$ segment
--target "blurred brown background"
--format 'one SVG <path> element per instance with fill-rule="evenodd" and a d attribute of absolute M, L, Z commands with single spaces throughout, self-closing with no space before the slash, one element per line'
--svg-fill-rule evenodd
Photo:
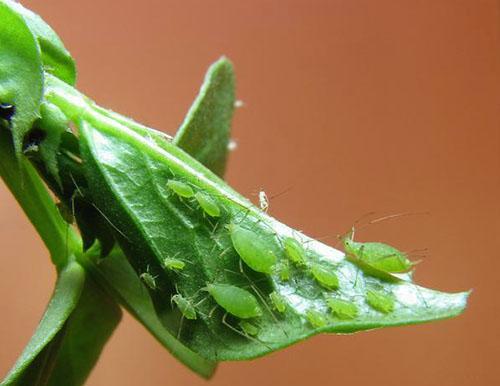
<path fill-rule="evenodd" d="M 255 200 L 260 187 L 271 195 L 290 190 L 271 201 L 271 213 L 285 222 L 330 243 L 359 216 L 370 211 L 385 214 L 406 211 L 430 211 L 433 215 L 408 217 L 367 228 L 359 237 L 366 240 L 381 239 L 405 249 L 429 248 L 429 256 L 418 267 L 417 280 L 424 285 L 450 291 L 474 289 L 467 312 L 458 318 L 433 324 L 383 330 L 348 336 L 320 336 L 257 361 L 222 364 L 210 385 L 298 385 L 302 383 L 356 385 L 496 385 L 500 375 L 500 293 L 498 289 L 500 212 L 500 7 L 497 1 L 476 0 L 380 1 L 363 0 L 299 1 L 96 1 L 23 1 L 42 16 L 56 29 L 79 63 L 79 87 L 103 105 L 173 134 L 197 91 L 208 65 L 224 53 L 235 62 L 238 80 L 238 95 L 246 105 L 235 114 L 234 135 L 240 147 L 231 157 L 227 179 L 234 187 Z M 50 295 L 55 278 L 44 247 L 2 183 L 0 187 L 0 231 L 2 275 L 0 282 L 0 376 L 8 370 L 32 333 Z M 206 385 L 159 346 L 137 323 L 127 315 L 104 352 L 88 383 L 92 386 L 117 385 Z"/>

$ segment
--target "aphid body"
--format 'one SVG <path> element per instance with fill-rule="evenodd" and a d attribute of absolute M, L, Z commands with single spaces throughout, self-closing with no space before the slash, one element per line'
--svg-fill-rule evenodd
<path fill-rule="evenodd" d="M 202 192 L 197 192 L 194 196 L 196 200 L 204 212 L 208 215 L 212 217 L 220 217 L 221 212 L 219 207 L 215 200 L 207 194 Z"/>
<path fill-rule="evenodd" d="M 279 294 L 277 292 L 273 291 L 274 292 L 271 292 L 269 296 L 274 309 L 281 313 L 284 313 L 286 309 L 286 302 L 284 298 Z"/>
<path fill-rule="evenodd" d="M 248 335 L 252 336 L 256 336 L 259 332 L 259 328 L 253 324 L 245 320 L 241 320 L 239 323 L 239 325 L 243 332 Z"/>
<path fill-rule="evenodd" d="M 242 226 L 233 223 L 228 226 L 233 246 L 240 257 L 250 268 L 257 272 L 271 274 L 274 266 L 277 260 L 276 256 L 273 251 L 273 245 L 269 239 L 261 237 L 256 233 Z"/>
<path fill-rule="evenodd" d="M 346 254 L 352 258 L 358 259 L 376 269 L 390 273 L 401 273 L 406 272 L 413 267 L 413 263 L 407 258 L 406 254 L 391 246 L 380 242 L 356 242 L 349 238 L 345 238 L 343 241 L 344 250 Z"/>
<path fill-rule="evenodd" d="M 302 266 L 306 264 L 306 253 L 301 243 L 297 240 L 291 237 L 286 237 L 283 241 L 284 248 L 285 254 L 288 259 L 295 264 Z"/>
<path fill-rule="evenodd" d="M 319 328 L 323 327 L 327 325 L 327 320 L 322 313 L 316 310 L 311 308 L 306 311 L 306 317 L 309 323 L 315 328 Z"/>
<path fill-rule="evenodd" d="M 176 294 L 172 296 L 172 302 L 174 302 L 177 306 L 182 314 L 184 318 L 191 320 L 196 320 L 197 318 L 197 314 L 195 308 L 191 302 L 180 294 Z"/>
<path fill-rule="evenodd" d="M 333 268 L 319 263 L 316 263 L 311 266 L 311 273 L 317 282 L 324 287 L 331 290 L 339 289 L 339 281 L 337 275 L 333 272 Z"/>
<path fill-rule="evenodd" d="M 346 320 L 353 319 L 358 315 L 358 309 L 356 305 L 352 302 L 335 298 L 327 298 L 326 301 L 331 311 L 332 315 L 340 319 Z"/>
<path fill-rule="evenodd" d="M 149 272 L 145 272 L 140 275 L 141 280 L 152 290 L 156 290 L 158 287 L 156 283 L 155 277 L 150 273 Z"/>
<path fill-rule="evenodd" d="M 264 192 L 266 191 L 260 191 L 258 195 L 259 199 L 259 205 L 262 211 L 267 212 L 267 211 L 269 207 L 269 201 L 266 193 Z"/>
<path fill-rule="evenodd" d="M 191 186 L 181 181 L 170 179 L 167 183 L 167 187 L 171 190 L 178 196 L 184 198 L 190 198 L 194 196 L 195 194 Z"/>
<path fill-rule="evenodd" d="M 366 292 L 366 300 L 369 305 L 374 309 L 380 312 L 387 314 L 394 310 L 395 303 L 395 299 L 392 294 L 388 294 L 378 290 L 371 289 Z"/>
<path fill-rule="evenodd" d="M 213 298 L 217 304 L 230 314 L 242 319 L 245 319 L 262 316 L 262 311 L 255 296 L 246 290 L 229 284 L 207 284 L 206 289 Z"/>
<path fill-rule="evenodd" d="M 167 269 L 175 271 L 176 270 L 183 270 L 185 266 L 185 262 L 179 259 L 166 257 L 168 258 L 163 259 L 163 266 Z"/>

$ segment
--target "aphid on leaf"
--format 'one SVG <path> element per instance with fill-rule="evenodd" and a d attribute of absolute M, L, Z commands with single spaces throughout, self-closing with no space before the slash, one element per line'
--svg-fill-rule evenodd
<path fill-rule="evenodd" d="M 257 272 L 271 274 L 274 266 L 277 260 L 276 256 L 273 251 L 273 244 L 266 238 L 261 237 L 255 232 L 236 224 L 232 223 L 228 226 L 233 246 L 240 257 L 250 268 Z"/>
<path fill-rule="evenodd" d="M 167 187 L 171 190 L 178 196 L 184 198 L 190 198 L 194 196 L 195 194 L 191 186 L 181 181 L 171 179 L 167 183 Z"/>
<path fill-rule="evenodd" d="M 366 300 L 369 305 L 374 309 L 380 312 L 387 314 L 394 310 L 395 303 L 395 299 L 393 295 L 377 290 L 371 289 L 366 292 Z"/>
<path fill-rule="evenodd" d="M 269 201 L 266 193 L 264 192 L 266 191 L 261 190 L 258 195 L 259 199 L 259 205 L 261 210 L 265 212 L 267 212 L 267 211 L 269 207 Z"/>
<path fill-rule="evenodd" d="M 332 267 L 317 263 L 316 263 L 311 266 L 311 273 L 317 282 L 324 287 L 330 290 L 334 290 L 339 288 L 339 281 L 337 275 L 333 271 L 333 267 Z"/>
<path fill-rule="evenodd" d="M 154 276 L 148 271 L 141 274 L 140 277 L 143 282 L 152 290 L 157 290 L 158 288 L 156 281 L 156 276 Z"/>
<path fill-rule="evenodd" d="M 312 327 L 317 328 L 325 327 L 327 324 L 327 320 L 324 315 L 320 312 L 314 309 L 311 308 L 306 311 L 306 317 L 308 321 L 312 326 Z"/>
<path fill-rule="evenodd" d="M 195 320 L 197 319 L 197 315 L 196 310 L 194 306 L 191 301 L 190 301 L 181 295 L 180 294 L 176 294 L 171 297 L 172 302 L 176 304 L 182 314 L 184 318 L 191 320 Z"/>
<path fill-rule="evenodd" d="M 179 270 L 183 270 L 185 266 L 185 262 L 179 259 L 166 257 L 161 264 L 167 269 L 174 271 Z"/>
<path fill-rule="evenodd" d="M 282 260 L 277 264 L 275 266 L 275 270 L 276 272 L 279 276 L 282 281 L 286 281 L 290 280 L 291 273 L 290 272 L 290 268 L 289 264 L 287 260 Z"/>
<path fill-rule="evenodd" d="M 286 237 L 283 241 L 284 248 L 285 254 L 290 261 L 297 265 L 302 266 L 306 264 L 306 253 L 301 243 L 295 239 L 291 237 Z"/>
<path fill-rule="evenodd" d="M 330 297 L 326 299 L 327 306 L 328 305 L 331 311 L 332 315 L 340 319 L 347 320 L 356 318 L 358 314 L 358 310 L 357 306 L 353 303 L 348 301 Z"/>
<path fill-rule="evenodd" d="M 207 194 L 202 192 L 197 192 L 194 196 L 196 200 L 204 212 L 208 215 L 212 217 L 220 217 L 221 212 L 219 207 L 215 200 Z"/>
<path fill-rule="evenodd" d="M 245 320 L 241 320 L 239 323 L 240 328 L 241 328 L 244 333 L 250 336 L 256 336 L 259 332 L 259 327 Z"/>
<path fill-rule="evenodd" d="M 284 298 L 279 294 L 274 291 L 270 293 L 269 297 L 273 306 L 273 308 L 277 311 L 281 313 L 284 313 L 286 309 L 286 302 Z"/>
<path fill-rule="evenodd" d="M 228 313 L 239 318 L 244 319 L 262 316 L 262 311 L 255 296 L 246 290 L 229 284 L 207 284 L 206 289 L 213 298 L 217 304 L 223 308 Z"/>

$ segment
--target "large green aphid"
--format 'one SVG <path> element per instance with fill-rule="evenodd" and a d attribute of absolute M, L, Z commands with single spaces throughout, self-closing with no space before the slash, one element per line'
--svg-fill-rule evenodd
<path fill-rule="evenodd" d="M 390 313 L 394 311 L 395 303 L 395 299 L 393 295 L 379 290 L 371 289 L 366 292 L 366 302 L 374 309 L 381 312 L 386 314 Z"/>
<path fill-rule="evenodd" d="M 357 242 L 353 240 L 354 229 L 345 236 L 341 238 L 343 248 L 347 258 L 358 266 L 368 274 L 381 279 L 391 281 L 396 281 L 401 280 L 395 274 L 408 272 L 415 264 L 408 259 L 406 254 L 387 244 L 376 242 Z"/>
<path fill-rule="evenodd" d="M 232 243 L 234 248 L 243 261 L 252 269 L 257 272 L 269 274 L 273 273 L 273 268 L 277 262 L 277 258 L 273 250 L 274 246 L 270 241 L 269 238 L 265 238 L 251 230 L 241 225 L 231 223 L 228 227 L 230 234 Z"/>
<path fill-rule="evenodd" d="M 252 318 L 262 316 L 262 311 L 255 296 L 246 290 L 229 284 L 207 284 L 206 289 L 213 298 L 217 304 L 223 308 L 228 313 L 239 318 L 244 319 Z"/>
<path fill-rule="evenodd" d="M 347 320 L 356 318 L 358 314 L 358 307 L 354 303 L 349 301 L 336 298 L 328 297 L 326 300 L 326 302 L 331 311 L 332 315 L 340 319 Z"/>

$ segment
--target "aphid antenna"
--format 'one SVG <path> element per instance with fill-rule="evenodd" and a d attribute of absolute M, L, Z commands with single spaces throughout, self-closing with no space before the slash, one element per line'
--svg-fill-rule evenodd
<path fill-rule="evenodd" d="M 255 343 L 260 344 L 267 348 L 268 350 L 272 350 L 272 348 L 263 342 L 257 339 L 252 337 L 243 331 L 240 330 L 230 325 L 226 320 L 228 314 L 227 312 L 223 315 L 222 319 L 222 323 L 231 330 L 236 333 L 242 336 Z"/>
<path fill-rule="evenodd" d="M 358 228 L 360 230 L 377 223 L 384 222 L 390 220 L 396 219 L 402 217 L 418 215 L 428 215 L 432 214 L 428 211 L 424 211 L 420 212 L 403 212 L 384 216 L 368 221 L 367 223 Z"/>

